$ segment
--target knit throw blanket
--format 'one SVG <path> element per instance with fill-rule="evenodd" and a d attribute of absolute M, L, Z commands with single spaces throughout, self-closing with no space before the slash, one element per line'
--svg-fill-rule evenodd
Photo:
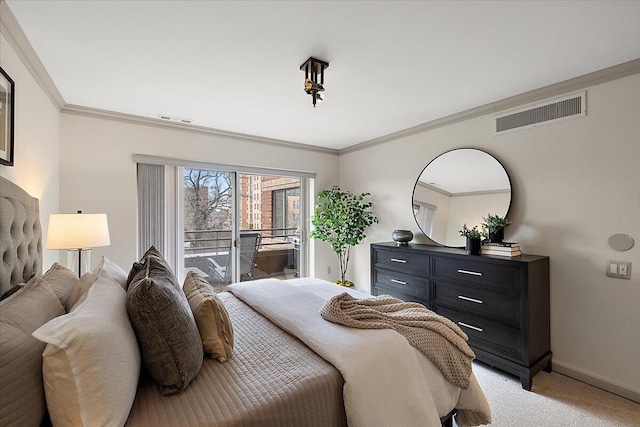
<path fill-rule="evenodd" d="M 345 292 L 330 298 L 320 310 L 321 317 L 331 322 L 354 328 L 367 329 L 393 329 L 405 337 L 411 345 L 423 353 L 442 373 L 449 382 L 466 390 L 470 383 L 471 363 L 475 355 L 466 342 L 468 338 L 466 334 L 450 320 L 427 309 L 422 304 L 407 302 L 386 295 L 358 300 Z"/>

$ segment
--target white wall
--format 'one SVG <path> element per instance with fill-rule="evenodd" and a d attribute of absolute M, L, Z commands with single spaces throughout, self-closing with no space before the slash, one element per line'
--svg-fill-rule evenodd
<path fill-rule="evenodd" d="M 72 213 L 78 210 L 88 213 L 107 213 L 110 228 L 111 246 L 92 249 L 92 265 L 96 265 L 102 253 L 126 269 L 136 260 L 137 232 L 137 197 L 136 166 L 132 159 L 133 153 L 209 162 L 316 172 L 315 192 L 338 184 L 338 168 L 337 155 L 222 137 L 174 129 L 66 113 L 61 114 L 61 183 L 60 206 L 62 212 Z M 328 245 L 322 242 L 312 241 L 314 245 L 317 277 L 333 280 L 335 275 L 326 275 L 328 265 L 336 272 L 338 264 Z"/>
<path fill-rule="evenodd" d="M 15 82 L 15 138 L 14 167 L 0 165 L 0 175 L 18 185 L 40 200 L 40 215 L 43 228 L 43 249 L 45 242 L 49 214 L 59 212 L 59 177 L 60 173 L 59 154 L 60 147 L 59 140 L 60 112 L 38 84 L 16 53 L 3 34 L 0 34 L 0 65 Z M 55 261 L 59 260 L 59 251 L 43 250 L 43 263 L 45 271 Z"/>
<path fill-rule="evenodd" d="M 640 396 L 640 230 L 640 74 L 587 88 L 587 117 L 580 118 L 497 136 L 492 135 L 492 115 L 471 119 L 340 156 L 340 183 L 343 188 L 356 192 L 372 192 L 375 212 L 381 221 L 369 230 L 366 242 L 357 247 L 352 259 L 351 275 L 359 289 L 369 290 L 369 243 L 389 240 L 393 229 L 410 229 L 420 234 L 412 215 L 411 200 L 414 183 L 427 163 L 441 153 L 456 148 L 478 148 L 493 154 L 505 167 L 510 176 L 513 188 L 513 198 L 509 217 L 513 222 L 505 231 L 505 238 L 521 242 L 524 252 L 551 256 L 551 344 L 556 368 L 596 383 L 605 382 L 609 389 L 621 388 L 637 400 Z M 634 261 L 633 276 L 630 281 L 605 276 L 608 260 Z M 629 233 L 637 244 L 628 252 L 617 252 L 608 247 L 607 238 L 614 233 Z"/>

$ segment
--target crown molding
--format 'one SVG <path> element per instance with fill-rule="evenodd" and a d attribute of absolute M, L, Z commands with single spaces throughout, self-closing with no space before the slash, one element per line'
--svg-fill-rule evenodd
<path fill-rule="evenodd" d="M 510 189 L 485 190 L 479 191 L 472 191 L 466 192 L 452 193 L 446 190 L 418 180 L 416 185 L 424 188 L 429 190 L 437 192 L 449 197 L 475 196 L 482 195 L 503 194 L 510 193 Z"/>
<path fill-rule="evenodd" d="M 361 150 L 434 129 L 481 116 L 522 106 L 528 104 L 559 96 L 589 87 L 640 73 L 640 58 L 633 60 L 557 83 L 533 90 L 497 101 L 437 119 L 396 132 L 347 147 L 339 150 L 339 154 L 341 155 Z"/>
<path fill-rule="evenodd" d="M 60 111 L 63 113 L 112 120 L 129 123 L 182 131 L 239 140 L 260 143 L 280 147 L 297 149 L 334 155 L 338 155 L 338 150 L 294 142 L 222 130 L 203 126 L 166 121 L 161 119 L 151 118 L 130 114 L 70 104 L 65 104 Z"/>
<path fill-rule="evenodd" d="M 44 66 L 32 46 L 6 2 L 5 0 L 0 0 L 0 31 L 5 37 L 32 76 L 52 102 L 60 110 L 65 104 L 64 99 Z"/>

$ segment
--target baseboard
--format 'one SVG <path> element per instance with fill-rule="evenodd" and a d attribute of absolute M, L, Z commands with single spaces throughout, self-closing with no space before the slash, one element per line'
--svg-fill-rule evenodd
<path fill-rule="evenodd" d="M 616 384 L 614 384 L 609 381 L 585 372 L 575 368 L 554 360 L 553 363 L 553 371 L 554 371 L 567 376 L 607 391 L 628 399 L 640 403 L 640 392 L 632 390 Z"/>

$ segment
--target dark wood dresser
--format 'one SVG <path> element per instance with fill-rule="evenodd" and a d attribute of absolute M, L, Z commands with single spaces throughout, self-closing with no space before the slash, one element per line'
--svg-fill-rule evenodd
<path fill-rule="evenodd" d="M 531 390 L 533 376 L 541 370 L 551 371 L 549 279 L 549 258 L 545 256 L 525 255 L 511 258 L 496 256 L 469 256 L 461 249 L 415 244 L 399 248 L 392 242 L 371 245 L 371 294 L 376 295 L 386 294 L 408 301 L 420 302 L 437 313 L 452 320 L 469 336 L 469 344 L 476 354 L 478 360 L 520 377 L 522 388 Z"/>

